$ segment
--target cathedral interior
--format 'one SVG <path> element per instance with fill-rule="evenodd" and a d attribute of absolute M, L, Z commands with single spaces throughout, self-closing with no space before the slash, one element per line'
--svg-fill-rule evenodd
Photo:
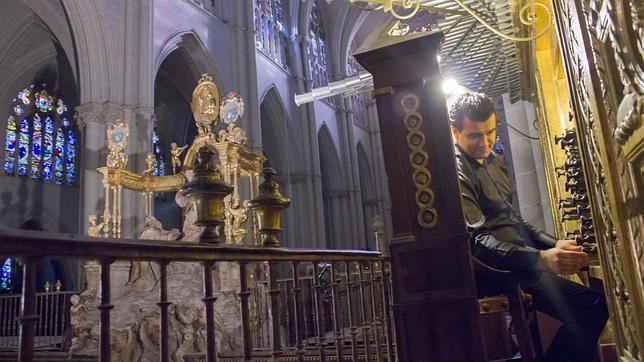
<path fill-rule="evenodd" d="M 4 148 L 0 178 L 0 361 L 302 361 L 306 360 L 459 361 L 540 360 L 561 323 L 537 311 L 508 271 L 499 271 L 470 257 L 471 236 L 464 220 L 448 108 L 465 91 L 484 93 L 496 103 L 496 133 L 492 151 L 506 164 L 509 178 L 516 184 L 511 205 L 529 223 L 561 240 L 574 240 L 588 255 L 588 264 L 567 279 L 603 293 L 610 317 L 596 346 L 596 361 L 644 361 L 644 3 L 634 0 L 19 0 L 0 2 L 0 135 Z M 507 293 L 489 298 L 477 294 L 475 274 L 482 268 L 510 280 Z"/>

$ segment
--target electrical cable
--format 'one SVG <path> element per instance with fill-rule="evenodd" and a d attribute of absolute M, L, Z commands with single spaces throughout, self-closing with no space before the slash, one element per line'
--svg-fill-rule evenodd
<path fill-rule="evenodd" d="M 523 137 L 534 140 L 539 140 L 539 138 L 537 137 L 533 137 L 527 134 L 526 134 L 513 126 L 511 124 L 507 123 L 507 126 L 514 130 L 516 132 L 523 136 Z"/>

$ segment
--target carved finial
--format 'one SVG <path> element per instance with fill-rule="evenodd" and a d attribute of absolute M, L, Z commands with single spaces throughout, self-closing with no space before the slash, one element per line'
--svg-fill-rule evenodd
<path fill-rule="evenodd" d="M 195 176 L 198 176 L 214 172 L 218 177 L 220 174 L 219 170 L 214 162 L 214 157 L 215 152 L 209 148 L 204 146 L 200 148 L 197 154 L 197 159 L 195 169 Z"/>
<path fill-rule="evenodd" d="M 279 184 L 275 180 L 276 172 L 272 167 L 267 167 L 263 169 L 262 173 L 264 177 L 264 181 L 259 185 L 259 189 L 260 195 L 268 195 L 272 194 L 279 195 L 280 193 L 279 188 Z"/>

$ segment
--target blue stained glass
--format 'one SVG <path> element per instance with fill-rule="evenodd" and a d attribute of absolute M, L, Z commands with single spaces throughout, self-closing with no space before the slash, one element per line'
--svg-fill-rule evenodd
<path fill-rule="evenodd" d="M 26 88 L 24 89 L 18 93 L 18 96 L 24 105 L 28 105 L 32 102 L 30 101 L 31 93 L 31 92 L 29 88 Z"/>
<path fill-rule="evenodd" d="M 10 289 L 12 281 L 11 279 L 12 275 L 12 263 L 11 258 L 7 258 L 4 262 L 2 268 L 2 269 L 0 277 L 0 289 L 5 291 Z"/>
<path fill-rule="evenodd" d="M 505 160 L 505 154 L 504 156 L 505 147 L 503 142 L 499 136 L 498 135 L 494 146 L 493 147 L 493 151 L 498 155 L 504 160 Z"/>
<path fill-rule="evenodd" d="M 45 89 L 35 94 L 35 105 L 43 112 L 48 112 L 53 110 L 53 97 L 48 95 Z"/>
<path fill-rule="evenodd" d="M 155 157 L 155 161 L 153 175 L 156 176 L 165 176 L 165 167 L 163 154 L 161 150 L 160 144 L 160 140 L 158 136 L 154 130 L 153 133 L 152 139 L 153 143 L 153 152 Z"/>
<path fill-rule="evenodd" d="M 62 99 L 58 99 L 56 103 L 56 112 L 60 115 L 67 111 L 67 107 L 64 103 Z"/>
<path fill-rule="evenodd" d="M 6 126 L 3 169 L 6 174 L 13 175 L 16 170 L 18 175 L 23 176 L 29 175 L 35 179 L 41 178 L 46 182 L 54 181 L 58 184 L 73 184 L 75 180 L 75 168 L 76 142 L 75 133 L 70 128 L 73 123 L 68 117 L 68 107 L 63 99 L 49 95 L 46 84 L 42 83 L 37 85 L 33 84 L 17 92 L 17 96 L 12 100 L 11 113 Z"/>
<path fill-rule="evenodd" d="M 42 153 L 41 154 L 42 138 L 42 122 L 39 113 L 34 113 L 32 126 L 33 125 L 32 143 L 31 166 L 31 174 L 32 178 L 36 179 L 40 177 L 40 164 Z"/>
<path fill-rule="evenodd" d="M 43 140 L 43 167 L 42 172 L 43 180 L 50 183 L 52 176 L 52 160 L 54 143 L 53 140 L 53 134 L 54 124 L 53 120 L 49 116 L 45 120 L 45 132 Z"/>
<path fill-rule="evenodd" d="M 74 183 L 75 179 L 75 152 L 76 138 L 73 130 L 68 130 L 67 134 L 66 153 L 66 182 L 70 185 Z"/>
<path fill-rule="evenodd" d="M 57 131 L 55 149 L 54 153 L 55 159 L 55 181 L 58 185 L 63 183 L 64 169 L 64 139 L 63 132 L 60 127 Z"/>
<path fill-rule="evenodd" d="M 5 141 L 5 155 L 4 172 L 7 174 L 13 174 L 14 168 L 15 155 L 16 147 L 16 133 L 17 127 L 15 117 L 9 116 L 7 123 Z"/>
<path fill-rule="evenodd" d="M 27 173 L 27 168 L 29 156 L 29 125 L 28 120 L 25 118 L 20 121 L 20 131 L 18 153 L 19 158 L 18 165 L 18 174 L 21 176 L 25 176 Z"/>

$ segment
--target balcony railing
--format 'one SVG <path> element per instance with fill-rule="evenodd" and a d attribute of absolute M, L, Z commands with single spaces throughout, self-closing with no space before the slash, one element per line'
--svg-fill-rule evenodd
<path fill-rule="evenodd" d="M 97 260 L 100 265 L 100 335 L 97 355 L 99 361 L 110 361 L 112 352 L 110 345 L 112 303 L 110 285 L 110 265 L 118 260 L 155 262 L 160 268 L 157 306 L 159 335 L 158 351 L 159 361 L 169 361 L 176 357 L 169 340 L 170 323 L 169 310 L 173 302 L 168 299 L 168 262 L 200 262 L 203 269 L 203 301 L 205 312 L 205 345 L 202 351 L 183 353 L 184 361 L 238 360 L 242 361 L 285 360 L 365 360 L 395 361 L 395 345 L 391 313 L 391 289 L 388 263 L 379 253 L 353 250 L 325 250 L 247 247 L 66 236 L 13 230 L 0 230 L 0 254 L 20 258 L 24 269 L 24 285 L 20 314 L 19 361 L 33 361 L 41 326 L 50 325 L 47 317 L 37 307 L 40 294 L 35 293 L 36 269 L 39 259 L 45 257 L 87 259 Z M 216 340 L 215 318 L 219 311 L 214 308 L 217 295 L 213 278 L 213 267 L 223 262 L 235 264 L 239 272 L 239 307 L 241 318 L 240 335 L 243 347 L 238 351 L 216 351 Z M 62 325 L 56 325 L 57 331 L 67 325 L 67 318 Z"/>

